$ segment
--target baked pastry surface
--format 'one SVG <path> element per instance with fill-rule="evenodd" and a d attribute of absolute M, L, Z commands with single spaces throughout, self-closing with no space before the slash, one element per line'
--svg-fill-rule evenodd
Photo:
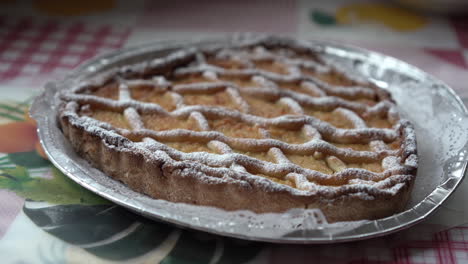
<path fill-rule="evenodd" d="M 313 46 L 293 40 L 271 37 L 253 41 L 244 41 L 230 45 L 189 48 L 176 51 L 166 56 L 115 69 L 99 80 L 91 80 L 60 94 L 61 106 L 58 114 L 62 131 L 77 152 L 94 166 L 137 191 L 158 199 L 217 207 L 229 210 L 251 210 L 255 212 L 281 212 L 293 208 L 320 208 L 329 222 L 381 218 L 402 210 L 408 200 L 417 170 L 416 140 L 414 130 L 410 122 L 400 118 L 389 93 L 366 80 L 360 79 L 331 62 L 324 60 Z"/>

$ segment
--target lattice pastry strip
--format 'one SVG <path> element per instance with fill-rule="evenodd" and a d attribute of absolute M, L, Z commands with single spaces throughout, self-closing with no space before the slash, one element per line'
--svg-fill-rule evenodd
<path fill-rule="evenodd" d="M 134 130 L 144 129 L 144 125 L 135 109 L 130 107 L 124 110 L 125 117 Z M 338 172 L 346 168 L 346 164 L 333 155 L 326 158 L 326 163 L 333 171 Z M 300 115 L 304 114 L 303 110 L 297 102 L 290 98 L 284 97 L 279 100 L 279 102 L 288 106 L 292 111 L 292 113 Z M 205 117 L 199 112 L 192 112 L 189 117 L 197 121 L 198 125 L 202 131 L 210 131 L 209 124 Z M 248 104 L 241 98 L 238 88 L 226 88 L 230 93 L 234 101 L 243 107 L 244 111 L 248 113 Z M 291 163 L 280 149 L 273 147 L 268 151 L 274 158 L 277 163 Z M 335 110 L 348 115 L 356 127 L 365 127 L 364 121 L 352 112 L 345 109 L 339 108 Z M 232 153 L 232 149 L 227 145 L 216 140 L 212 140 L 208 144 L 214 146 L 215 149 L 222 154 Z M 131 99 L 128 85 L 122 82 L 119 86 L 119 100 L 123 101 Z M 257 82 L 261 85 L 278 89 L 276 85 L 266 80 L 262 77 L 254 76 L 253 81 Z M 174 99 L 175 103 L 179 109 L 184 107 L 183 98 L 180 94 L 172 92 L 171 94 Z M 213 81 L 219 81 L 215 73 L 207 71 L 202 74 L 203 76 Z M 319 138 L 320 134 L 312 129 L 311 125 L 303 125 L 302 130 L 314 131 L 308 135 Z M 290 177 L 286 174 L 286 179 L 294 179 L 295 185 L 298 186 L 304 177 Z M 239 164 L 233 163 L 231 167 L 245 172 L 245 168 Z M 264 138 L 269 138 L 269 134 L 265 129 L 260 129 Z M 166 83 L 165 78 L 159 77 L 159 83 Z M 195 88 L 197 86 L 186 86 L 181 87 Z M 134 82 L 130 85 L 139 85 Z M 178 89 L 183 91 L 183 89 Z"/>
<path fill-rule="evenodd" d="M 392 197 L 411 184 L 417 165 L 414 131 L 409 122 L 400 118 L 388 93 L 366 82 L 359 83 L 329 62 L 324 63 L 313 49 L 297 42 L 260 40 L 227 47 L 180 51 L 169 55 L 164 59 L 157 59 L 122 68 L 118 75 L 90 84 L 82 85 L 62 94 L 63 101 L 62 124 L 67 134 L 67 125 L 82 124 L 86 131 L 121 139 L 138 155 L 149 155 L 173 173 L 190 178 L 197 177 L 216 184 L 230 184 L 234 182 L 240 186 L 263 186 L 274 193 L 291 193 L 285 201 L 302 203 L 304 198 L 319 195 L 331 199 L 352 194 L 361 202 L 372 197 Z M 282 210 L 287 206 L 280 203 L 260 210 Z M 328 212 L 327 215 L 340 219 L 338 215 Z M 218 204 L 213 199 L 208 204 Z M 161 192 L 154 188 L 153 193 Z M 124 121 L 115 120 L 123 117 Z"/>

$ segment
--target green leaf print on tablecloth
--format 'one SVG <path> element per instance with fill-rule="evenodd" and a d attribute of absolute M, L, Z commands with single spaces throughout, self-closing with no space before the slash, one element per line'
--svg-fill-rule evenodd
<path fill-rule="evenodd" d="M 255 257 L 263 249 L 264 244 L 222 237 L 201 232 L 188 230 L 181 230 L 169 224 L 153 221 L 132 213 L 116 205 L 58 205 L 46 207 L 37 207 L 30 203 L 26 203 L 23 209 L 24 213 L 39 227 L 48 233 L 72 245 L 69 249 L 74 254 L 68 254 L 68 258 L 71 262 L 79 260 L 97 263 L 109 263 L 109 261 L 129 261 L 133 263 L 155 263 L 160 260 L 164 264 L 207 263 L 244 263 Z"/>
<path fill-rule="evenodd" d="M 367 2 L 345 3 L 339 6 L 337 6 L 335 10 L 322 10 L 314 8 L 309 11 L 308 18 L 314 24 L 326 27 L 348 27 L 377 26 L 383 29 L 389 29 L 396 32 L 409 32 L 418 31 L 426 27 L 429 23 L 430 18 L 420 13 L 384 2 L 368 1 Z"/>
<path fill-rule="evenodd" d="M 262 249 L 262 244 L 242 241 L 206 234 L 201 232 L 181 230 L 168 224 L 152 221 L 130 212 L 103 199 L 80 186 L 71 180 L 46 160 L 38 156 L 36 152 L 23 152 L 21 153 L 11 153 L 3 157 L 4 165 L 0 169 L 0 188 L 8 189 L 27 199 L 23 211 L 39 228 L 63 241 L 67 242 L 76 254 L 85 254 L 94 261 L 123 261 L 127 260 L 138 263 L 144 263 L 160 257 L 164 264 L 205 263 L 218 259 L 217 263 L 243 263 L 255 257 Z M 44 172 L 42 176 L 32 176 L 32 172 L 38 169 Z M 76 256 L 69 260 L 76 261 Z"/>
<path fill-rule="evenodd" d="M 320 25 L 327 26 L 332 25 L 336 25 L 336 20 L 334 16 L 327 13 L 323 11 L 319 10 L 311 10 L 309 14 L 309 16 L 310 20 Z"/>
<path fill-rule="evenodd" d="M 168 225 L 154 222 L 132 213 L 116 205 L 111 204 L 107 205 L 60 205 L 36 208 L 27 203 L 23 209 L 24 213 L 38 226 L 50 234 L 72 245 L 82 248 L 91 254 L 103 259 L 118 261 L 137 258 L 156 248 L 165 241 L 174 228 Z"/>
<path fill-rule="evenodd" d="M 259 243 L 246 242 L 207 234 L 195 231 L 182 230 L 169 224 L 153 221 L 132 213 L 98 196 L 77 184 L 52 165 L 49 161 L 39 155 L 37 150 L 30 149 L 18 152 L 14 150 L 10 153 L 0 154 L 0 188 L 9 190 L 26 199 L 23 209 L 24 214 L 36 225 L 45 232 L 67 243 L 64 254 L 65 262 L 108 263 L 127 261 L 134 263 L 156 263 L 160 261 L 167 264 L 198 263 L 243 263 L 255 257 L 262 249 Z M 0 104 L 0 118 L 4 124 L 31 122 L 25 119 L 26 104 L 14 103 Z M 4 134 L 3 142 L 12 143 L 10 135 Z"/>
<path fill-rule="evenodd" d="M 0 102 L 0 118 L 13 121 L 23 121 L 24 119 L 24 114 L 25 112 L 28 108 L 28 104 L 29 100 L 26 102 Z"/>
<path fill-rule="evenodd" d="M 230 264 L 243 263 L 253 258 L 261 251 L 263 244 L 255 242 L 239 240 L 239 239 L 226 238 L 218 236 L 195 231 L 185 231 L 180 237 L 174 249 L 160 264 L 196 264 L 209 263 L 216 258 L 216 263 Z"/>
<path fill-rule="evenodd" d="M 28 168 L 38 168 L 43 167 L 50 166 L 50 162 L 39 156 L 36 151 L 30 151 L 32 152 L 27 152 L 9 153 L 7 156 L 11 162 L 19 166 L 25 167 Z"/>
<path fill-rule="evenodd" d="M 24 198 L 36 201 L 43 201 L 55 204 L 104 204 L 109 202 L 85 189 L 80 186 L 68 178 L 56 168 L 52 166 L 51 170 L 53 178 L 51 179 L 45 178 L 31 177 L 27 168 L 20 166 L 10 169 L 1 169 L 0 178 L 0 188 L 8 189 L 14 192 L 18 195 Z"/>

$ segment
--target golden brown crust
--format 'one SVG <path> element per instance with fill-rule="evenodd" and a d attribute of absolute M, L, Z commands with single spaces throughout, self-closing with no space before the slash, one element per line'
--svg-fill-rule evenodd
<path fill-rule="evenodd" d="M 254 62 L 261 64 L 262 70 L 210 68 L 186 66 L 196 56 L 189 52 L 187 56 L 171 55 L 168 63 L 150 68 L 123 71 L 130 79 L 121 81 L 122 75 L 94 87 L 80 87 L 61 96 L 62 104 L 58 113 L 61 127 L 74 149 L 85 159 L 108 175 L 126 184 L 132 189 L 157 199 L 222 208 L 228 210 L 250 210 L 258 213 L 283 212 L 292 208 L 319 208 L 330 222 L 381 218 L 403 210 L 409 198 L 416 174 L 417 161 L 414 131 L 408 121 L 400 119 L 389 93 L 369 83 L 363 86 L 332 70 L 327 73 L 312 61 L 300 62 L 283 58 L 277 59 L 293 67 L 290 75 L 282 75 L 287 71 L 275 63 L 264 63 L 264 58 Z M 214 145 L 219 153 L 207 157 L 188 154 L 199 151 L 209 152 Z M 134 80 L 149 72 L 165 75 L 151 80 Z M 296 74 L 305 66 L 318 68 L 304 77 Z M 315 78 L 311 73 L 333 82 L 349 86 L 333 86 Z M 263 155 L 253 155 L 255 151 L 274 156 L 274 161 L 262 161 Z M 173 142 L 183 141 L 182 149 L 177 150 L 168 146 Z M 259 97 L 268 102 L 256 102 L 262 106 L 255 108 L 254 102 Z M 317 157 L 313 164 L 300 158 Z M 164 76 L 170 76 L 171 85 L 167 84 Z M 204 109 L 197 104 L 216 106 Z M 203 147 L 190 146 L 202 142 Z M 235 62 L 227 60 L 226 66 Z M 172 95 L 174 102 L 167 101 Z M 307 135 L 304 142 L 300 136 Z M 183 67 L 177 69 L 179 61 Z M 283 89 L 281 85 L 291 86 Z"/>
<path fill-rule="evenodd" d="M 325 200 L 315 195 L 303 196 L 292 195 L 286 191 L 269 191 L 241 185 L 235 182 L 221 182 L 208 183 L 200 180 L 194 175 L 182 176 L 180 172 L 181 168 L 176 168 L 166 164 L 145 158 L 142 154 L 115 148 L 112 144 L 107 143 L 100 137 L 88 132 L 77 126 L 70 123 L 67 115 L 60 118 L 62 130 L 76 151 L 94 166 L 113 178 L 126 184 L 132 189 L 157 199 L 162 199 L 170 201 L 199 205 L 212 206 L 229 210 L 250 210 L 257 213 L 276 212 L 283 212 L 293 208 L 318 208 L 323 212 L 329 222 L 348 221 L 367 219 L 377 219 L 389 216 L 404 209 L 409 198 L 415 177 L 411 177 L 406 185 L 394 195 L 385 195 L 375 196 L 368 200 L 364 200 L 357 196 L 344 195 L 337 199 Z"/>

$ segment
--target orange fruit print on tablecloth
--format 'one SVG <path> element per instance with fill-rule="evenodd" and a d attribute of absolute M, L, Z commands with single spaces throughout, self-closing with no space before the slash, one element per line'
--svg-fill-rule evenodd
<path fill-rule="evenodd" d="M 5 153 L 25 152 L 35 150 L 35 145 L 38 140 L 36 129 L 36 126 L 26 121 L 19 121 L 0 125 L 0 152 Z"/>
<path fill-rule="evenodd" d="M 37 135 L 37 126 L 36 121 L 29 116 L 28 112 L 25 112 L 24 117 L 23 115 L 24 120 L 11 122 L 0 125 L 0 153 L 11 153 L 35 151 L 37 152 L 37 154 L 43 158 L 48 159 L 40 143 L 39 139 Z"/>

